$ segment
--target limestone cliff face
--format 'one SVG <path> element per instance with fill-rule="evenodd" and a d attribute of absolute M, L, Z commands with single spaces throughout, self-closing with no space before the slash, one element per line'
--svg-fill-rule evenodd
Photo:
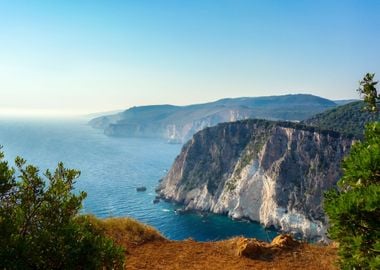
<path fill-rule="evenodd" d="M 340 162 L 349 149 L 352 143 L 352 139 L 335 132 L 321 131 L 309 127 L 287 122 L 274 122 L 262 120 L 247 120 L 238 122 L 221 124 L 215 127 L 205 129 L 195 134 L 191 140 L 185 145 L 167 175 L 159 186 L 161 197 L 185 204 L 186 208 L 225 214 L 235 218 L 248 218 L 268 226 L 274 226 L 284 231 L 299 234 L 306 238 L 312 238 L 318 240 L 325 240 L 326 222 L 322 207 L 323 192 L 335 185 L 341 175 Z"/>
<path fill-rule="evenodd" d="M 212 113 L 195 119 L 189 119 L 188 121 L 184 121 L 175 119 L 171 119 L 171 121 L 166 121 L 134 122 L 120 121 L 117 123 L 107 123 L 107 119 L 103 120 L 99 119 L 93 126 L 96 124 L 101 125 L 104 121 L 106 124 L 104 130 L 105 134 L 109 136 L 132 137 L 157 137 L 165 139 L 171 142 L 180 143 L 184 143 L 190 139 L 194 133 L 208 127 L 214 126 L 222 122 L 232 122 L 249 118 L 250 112 L 244 109 L 236 110 L 223 108 L 218 111 Z"/>

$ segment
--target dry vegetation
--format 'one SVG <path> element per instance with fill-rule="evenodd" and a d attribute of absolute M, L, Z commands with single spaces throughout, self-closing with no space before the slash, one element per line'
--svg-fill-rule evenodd
<path fill-rule="evenodd" d="M 134 270 L 137 269 L 159 269 L 178 270 L 187 269 L 202 270 L 213 269 L 217 270 L 228 269 L 234 269 L 238 270 L 247 269 L 275 269 L 279 270 L 288 269 L 299 269 L 322 270 L 337 269 L 334 265 L 334 261 L 336 257 L 336 249 L 330 246 L 319 246 L 304 244 L 289 249 L 287 248 L 272 254 L 274 256 L 263 255 L 254 259 L 243 256 L 238 256 L 235 249 L 231 249 L 231 240 L 216 242 L 198 242 L 189 240 L 183 241 L 170 241 L 164 242 L 156 241 L 147 243 L 132 250 L 127 259 L 126 269 Z"/>
<path fill-rule="evenodd" d="M 92 216 L 87 216 L 91 224 L 101 230 L 106 235 L 113 239 L 116 243 L 124 247 L 128 253 L 131 248 L 133 248 L 142 245 L 148 242 L 158 241 L 163 242 L 167 241 L 157 230 L 150 226 L 141 223 L 131 218 L 116 218 L 98 219 Z"/>
<path fill-rule="evenodd" d="M 126 248 L 127 255 L 126 262 L 126 269 L 150 269 L 186 270 L 229 269 L 311 269 L 322 270 L 336 269 L 334 262 L 336 258 L 336 248 L 332 246 L 314 245 L 296 242 L 287 236 L 278 237 L 270 243 L 266 243 L 252 239 L 238 237 L 223 241 L 213 242 L 199 242 L 191 240 L 179 241 L 170 241 L 166 239 L 155 229 L 129 218 L 112 218 L 101 220 L 91 217 L 91 223 L 103 230 L 105 234 L 111 237 L 119 244 Z"/>

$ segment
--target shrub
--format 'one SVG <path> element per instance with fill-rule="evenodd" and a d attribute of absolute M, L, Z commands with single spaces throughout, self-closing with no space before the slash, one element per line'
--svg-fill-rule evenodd
<path fill-rule="evenodd" d="M 372 122 L 366 126 L 364 141 L 355 143 L 352 147 L 349 156 L 345 158 L 342 164 L 343 170 L 343 176 L 338 183 L 338 190 L 333 190 L 326 193 L 325 198 L 324 207 L 329 219 L 330 226 L 329 231 L 330 238 L 339 242 L 339 263 L 342 269 L 380 269 L 380 122 Z M 362 89 L 370 89 L 361 93 L 368 95 L 370 94 L 369 103 L 366 95 L 365 99 L 369 106 L 370 111 L 377 112 L 377 93 L 374 87 L 373 74 L 369 78 L 367 73 L 366 79 L 361 82 Z"/>
<path fill-rule="evenodd" d="M 4 154 L 0 151 L 0 269 L 122 269 L 124 262 L 124 250 L 115 244 L 111 239 L 106 237 L 100 229 L 92 225 L 86 217 L 78 218 L 78 214 L 86 194 L 82 191 L 74 195 L 73 188 L 75 181 L 80 175 L 79 171 L 65 168 L 60 162 L 54 172 L 46 171 L 43 178 L 40 174 L 39 169 L 32 165 L 26 165 L 26 161 L 18 157 L 15 162 L 19 175 L 16 179 L 16 170 L 10 167 L 4 159 Z"/>
<path fill-rule="evenodd" d="M 339 191 L 336 190 L 330 191 L 325 195 L 325 210 L 329 218 L 330 225 L 329 236 L 340 243 L 339 249 L 340 261 L 340 265 L 345 269 L 380 269 L 380 172 L 380 122 L 375 122 L 367 126 L 365 133 L 366 139 L 362 142 L 356 143 L 352 148 L 350 154 L 342 163 L 344 174 L 338 183 L 339 187 Z"/>

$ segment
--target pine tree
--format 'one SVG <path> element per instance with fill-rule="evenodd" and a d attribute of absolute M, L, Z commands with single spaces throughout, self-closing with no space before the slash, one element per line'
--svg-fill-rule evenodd
<path fill-rule="evenodd" d="M 380 122 L 372 122 L 367 125 L 365 131 L 365 137 L 363 141 L 355 143 L 352 147 L 349 155 L 342 161 L 343 176 L 338 183 L 338 189 L 329 191 L 325 195 L 324 209 L 329 219 L 330 226 L 329 231 L 329 237 L 339 243 L 339 263 L 342 269 L 380 269 Z M 377 82 L 373 82 L 373 75 L 367 74 L 361 83 L 363 91 L 364 99 L 366 101 L 368 110 L 376 113 L 378 111 L 377 104 L 378 95 L 375 86 Z"/>
<path fill-rule="evenodd" d="M 364 100 L 367 104 L 366 109 L 367 110 L 371 112 L 375 112 L 379 111 L 377 105 L 379 98 L 380 100 L 380 95 L 378 95 L 376 88 L 376 86 L 378 82 L 373 80 L 375 75 L 374 73 L 367 73 L 361 81 L 359 82 L 360 86 L 358 90 L 357 91 L 361 94 L 359 95 L 364 96 Z"/>

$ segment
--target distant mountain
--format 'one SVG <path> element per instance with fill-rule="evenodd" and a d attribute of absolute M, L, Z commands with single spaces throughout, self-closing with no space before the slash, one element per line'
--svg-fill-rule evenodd
<path fill-rule="evenodd" d="M 85 118 L 92 119 L 94 118 L 103 116 L 116 114 L 121 112 L 124 110 L 114 110 L 112 111 L 100 112 L 87 114 L 83 116 Z"/>
<path fill-rule="evenodd" d="M 357 101 L 360 101 L 357 99 L 349 99 L 345 100 L 333 100 L 336 104 L 340 106 L 343 105 Z"/>
<path fill-rule="evenodd" d="M 351 134 L 360 139 L 363 135 L 364 127 L 368 122 L 373 121 L 380 121 L 380 113 L 372 114 L 363 110 L 365 105 L 363 101 L 356 101 L 348 104 L 331 109 L 316 115 L 302 122 L 304 124 L 318 127 L 322 129 L 334 130 L 342 133 Z"/>
<path fill-rule="evenodd" d="M 89 122 L 92 127 L 97 128 L 104 129 L 105 134 L 111 136 L 134 137 L 155 137 L 164 138 L 174 142 L 184 142 L 191 138 L 192 135 L 203 128 L 213 126 L 222 122 L 229 122 L 251 118 L 259 118 L 273 120 L 281 120 L 300 121 L 331 108 L 337 106 L 333 101 L 312 95 L 300 94 L 295 95 L 272 96 L 262 97 L 247 97 L 222 99 L 214 102 L 208 103 L 185 106 L 161 105 L 134 107 L 120 113 L 107 116 L 97 117 Z"/>

